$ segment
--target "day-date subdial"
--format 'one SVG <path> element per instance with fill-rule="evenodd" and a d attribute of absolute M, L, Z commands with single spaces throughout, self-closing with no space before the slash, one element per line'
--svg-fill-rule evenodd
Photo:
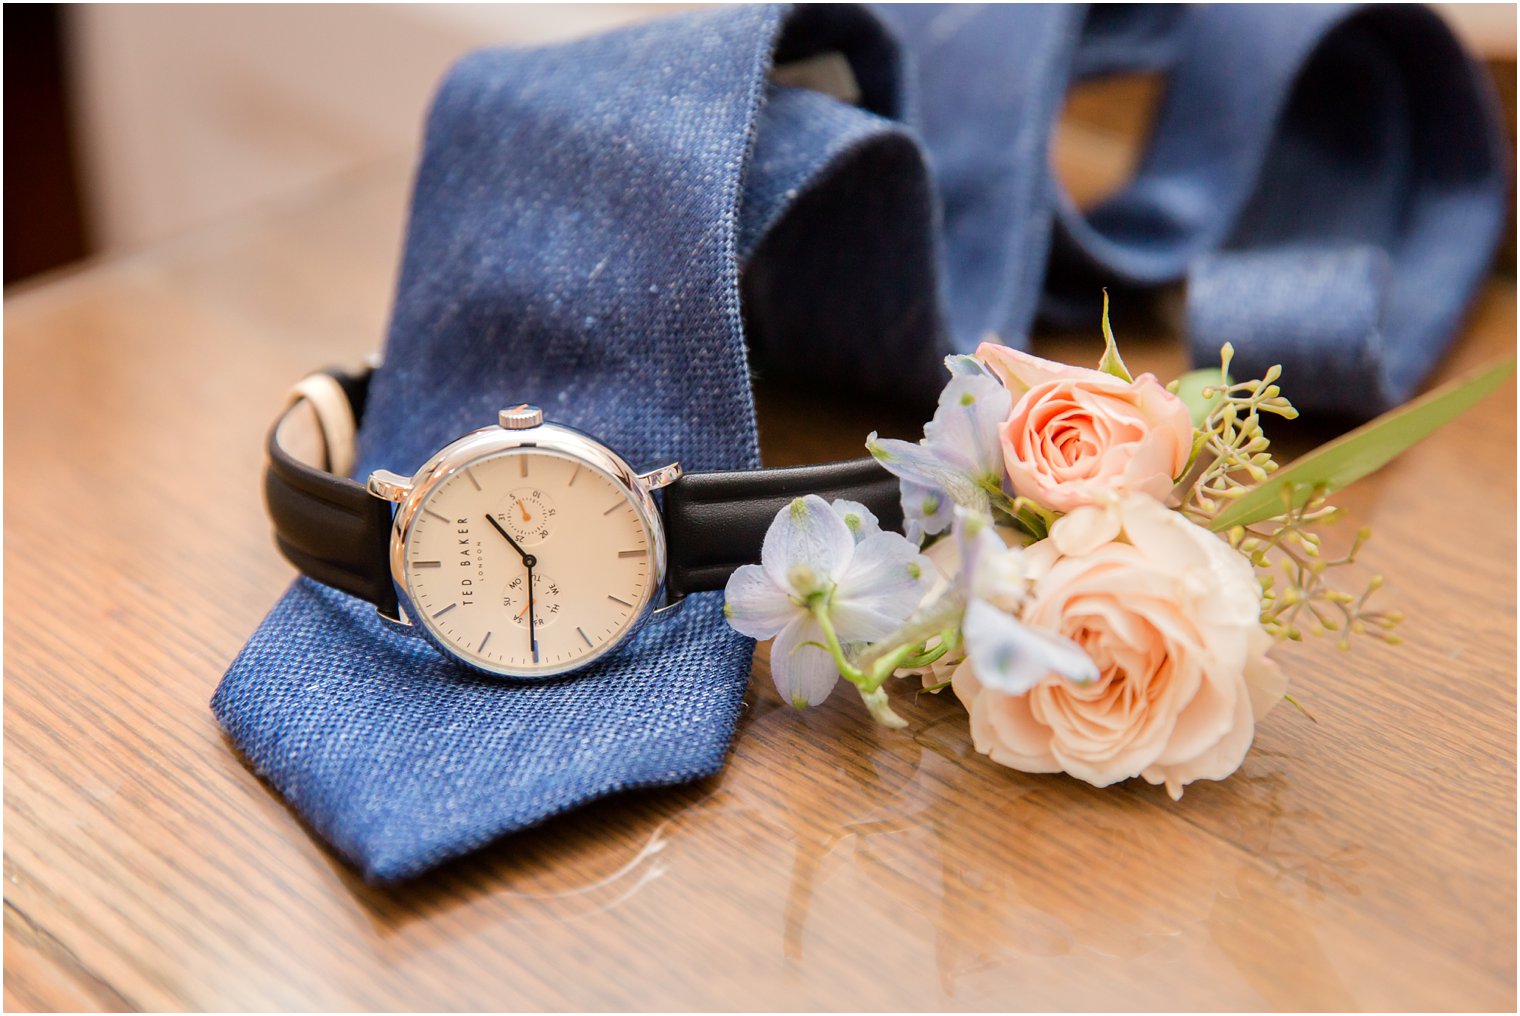
<path fill-rule="evenodd" d="M 513 491 L 504 498 L 497 508 L 496 517 L 505 524 L 516 539 L 524 546 L 536 545 L 547 539 L 553 531 L 554 521 L 558 513 L 556 504 L 541 488 L 525 487 Z"/>
<path fill-rule="evenodd" d="M 536 630 L 541 630 L 552 624 L 559 616 L 561 609 L 559 584 L 550 576 L 534 572 L 532 584 L 532 601 L 531 612 Z M 526 629 L 529 623 L 528 578 L 525 573 L 516 577 L 507 584 L 502 602 L 513 624 Z"/>

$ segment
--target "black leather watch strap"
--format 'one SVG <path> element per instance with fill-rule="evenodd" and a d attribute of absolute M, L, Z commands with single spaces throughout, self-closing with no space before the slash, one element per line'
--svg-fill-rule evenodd
<path fill-rule="evenodd" d="M 397 602 L 389 566 L 389 541 L 392 518 L 392 505 L 370 494 L 362 483 L 300 461 L 283 446 L 280 434 L 295 407 L 293 402 L 271 430 L 267 441 L 268 463 L 265 474 L 265 498 L 278 548 L 291 563 L 311 578 L 374 603 L 384 614 L 395 617 Z M 331 369 L 322 373 L 332 378 L 344 392 L 355 421 L 361 419 L 370 373 L 352 375 Z"/>
<path fill-rule="evenodd" d="M 778 511 L 794 498 L 807 494 L 861 502 L 877 516 L 884 528 L 899 529 L 902 521 L 898 481 L 869 457 L 828 464 L 744 471 L 689 473 L 663 490 L 663 515 L 667 544 L 667 587 L 672 601 L 692 592 L 722 588 L 735 568 L 758 561 L 765 533 Z M 264 495 L 280 552 L 305 575 L 373 603 L 389 616 L 396 616 L 397 600 L 388 562 L 393 507 L 355 480 L 300 461 L 284 447 L 280 435 L 294 408 L 293 402 L 269 433 Z M 361 420 L 371 373 L 350 374 L 332 369 L 322 372 L 340 388 L 355 421 Z"/>
<path fill-rule="evenodd" d="M 860 502 L 872 511 L 885 529 L 900 529 L 902 520 L 898 481 L 873 459 L 863 458 L 827 464 L 746 471 L 689 473 L 665 489 L 663 515 L 668 547 L 667 584 L 672 600 L 691 592 L 722 588 L 733 571 L 743 564 L 758 562 L 765 534 L 777 513 L 794 498 L 814 493 L 828 500 L 846 499 Z"/>

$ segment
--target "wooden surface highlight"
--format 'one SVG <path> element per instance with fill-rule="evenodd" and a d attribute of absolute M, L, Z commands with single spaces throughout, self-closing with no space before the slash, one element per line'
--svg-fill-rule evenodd
<path fill-rule="evenodd" d="M 1513 386 L 1345 496 L 1347 539 L 1363 521 L 1377 529 L 1364 561 L 1389 577 L 1385 596 L 1408 614 L 1405 646 L 1339 654 L 1328 641 L 1281 654 L 1311 721 L 1288 707 L 1271 713 L 1235 779 L 1191 786 L 1179 804 L 1144 783 L 1100 791 L 1065 777 L 1013 774 L 973 753 L 955 700 L 895 690 L 908 732 L 878 730 L 844 693 L 807 715 L 780 704 L 759 653 L 740 733 L 726 771 L 701 785 L 601 802 L 396 889 L 369 888 L 319 843 L 229 747 L 206 706 L 218 677 L 292 575 L 272 547 L 258 494 L 262 435 L 291 379 L 324 362 L 357 362 L 380 343 L 397 254 L 407 172 L 397 165 L 140 254 L 27 288 L 7 299 L 5 386 L 5 1002 L 9 1009 L 522 1008 L 1515 1008 L 1515 407 Z M 765 382 L 760 413 L 766 460 L 774 465 L 854 455 L 873 426 L 908 433 L 912 412 L 781 391 Z M 1514 351 L 1517 326 L 1513 282 L 1491 283 L 1442 376 Z M 1163 327 L 1121 307 L 1115 320 L 1130 365 L 1168 375 L 1182 365 L 1179 344 Z M 1041 353 L 1087 361 L 1102 350 L 1095 319 L 1090 335 L 1042 343 Z"/>

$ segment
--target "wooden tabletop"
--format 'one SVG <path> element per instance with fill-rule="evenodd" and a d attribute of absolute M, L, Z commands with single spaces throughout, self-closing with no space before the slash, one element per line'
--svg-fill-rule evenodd
<path fill-rule="evenodd" d="M 1284 707 L 1267 717 L 1242 771 L 1226 783 L 1193 785 L 1178 804 L 1144 783 L 1100 791 L 1066 777 L 1014 774 L 972 752 L 957 702 L 898 690 L 908 732 L 878 730 L 844 693 L 807 715 L 780 705 L 759 655 L 738 738 L 724 773 L 697 786 L 603 801 L 398 888 L 371 888 L 326 849 L 232 751 L 206 705 L 222 671 L 292 576 L 272 547 L 259 496 L 262 436 L 289 382 L 324 362 L 356 362 L 380 342 L 397 259 L 408 172 L 396 164 L 176 241 L 11 293 L 5 304 L 5 1004 L 11 1009 L 1016 1008 L 1515 1008 L 1515 399 L 1513 386 L 1341 499 L 1353 520 L 1376 526 L 1366 563 L 1388 576 L 1387 599 L 1407 613 L 1406 645 L 1341 654 L 1324 642 L 1281 654 L 1299 699 L 1316 720 Z M 762 391 L 764 454 L 774 464 L 857 454 L 865 433 L 884 421 L 906 430 L 901 409 L 829 402 Z M 1516 346 L 1516 286 L 1492 281 L 1442 374 L 1494 359 Z M 1182 362 L 1174 334 L 1118 309 L 1130 364 L 1170 372 Z M 1094 334 L 1043 343 L 1051 355 L 1093 359 L 1101 345 Z"/>

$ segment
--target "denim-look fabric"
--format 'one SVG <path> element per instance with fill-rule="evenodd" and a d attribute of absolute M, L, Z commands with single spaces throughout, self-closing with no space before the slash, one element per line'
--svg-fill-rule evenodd
<path fill-rule="evenodd" d="M 1508 162 L 1488 82 L 1436 15 L 1422 7 L 1222 4 L 1191 7 L 1152 5 L 1073 7 L 893 5 L 882 9 L 917 58 L 918 110 L 944 211 L 948 319 L 961 349 L 988 329 L 1021 346 L 1036 315 L 1065 326 L 1092 327 L 1101 306 L 1100 287 L 1141 292 L 1185 281 L 1189 340 L 1196 363 L 1214 365 L 1224 341 L 1235 343 L 1237 376 L 1258 376 L 1273 363 L 1283 363 L 1288 393 L 1302 410 L 1363 419 L 1406 400 L 1436 365 L 1486 269 L 1503 223 Z M 1095 209 L 1080 213 L 1049 172 L 1048 144 L 1067 82 L 1127 69 L 1165 71 L 1167 85 L 1145 153 L 1130 182 Z"/>
<path fill-rule="evenodd" d="M 1503 157 L 1484 83 L 1435 16 L 1418 9 L 982 6 L 981 7 L 736 7 L 684 16 L 554 48 L 476 53 L 451 71 L 430 114 L 390 333 L 361 432 L 361 467 L 413 472 L 430 454 L 517 400 L 541 403 L 552 418 L 593 432 L 640 467 L 678 459 L 689 469 L 744 468 L 758 464 L 745 341 L 762 367 L 927 401 L 943 383 L 942 355 L 971 348 L 988 330 L 1022 346 L 1036 315 L 1094 326 L 1103 284 L 1139 294 L 1186 280 L 1191 341 L 1205 363 L 1230 339 L 1246 372 L 1283 360 L 1296 402 L 1362 416 L 1406 397 L 1439 357 L 1482 271 L 1502 220 Z M 624 788 L 678 783 L 716 772 L 731 738 L 753 646 L 722 623 L 720 594 L 703 594 L 588 671 L 546 683 L 510 683 L 480 676 L 381 626 L 370 606 L 302 579 L 277 604 L 228 671 L 212 707 L 245 756 L 335 848 L 375 880 L 404 878 L 551 815 Z M 1048 170 L 1051 129 L 1071 81 L 1124 69 L 1165 70 L 1170 83 L 1136 178 L 1094 212 L 1078 214 Z M 860 96 L 854 104 L 768 78 L 772 68 L 824 53 L 844 54 Z"/>

